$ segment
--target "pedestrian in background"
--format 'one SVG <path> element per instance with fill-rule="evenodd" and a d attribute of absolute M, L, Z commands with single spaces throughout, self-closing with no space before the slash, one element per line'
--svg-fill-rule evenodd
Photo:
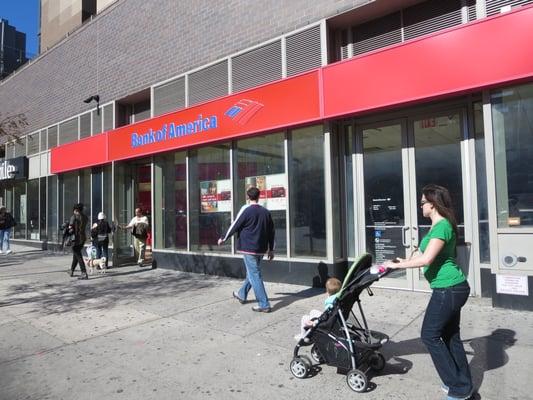
<path fill-rule="evenodd" d="M 230 238 L 233 234 L 238 233 L 237 246 L 237 251 L 243 254 L 245 269 L 246 267 L 246 278 L 242 286 L 238 292 L 233 292 L 233 297 L 237 299 L 241 304 L 245 303 L 250 289 L 253 288 L 255 296 L 258 302 L 258 306 L 253 306 L 251 310 L 259 312 L 270 312 L 271 308 L 263 282 L 260 265 L 262 259 L 267 252 L 268 261 L 274 259 L 274 243 L 275 233 L 274 224 L 270 212 L 258 203 L 260 192 L 256 187 L 252 187 L 247 190 L 247 196 L 249 200 L 249 204 L 243 206 L 224 237 L 218 240 L 218 245 L 220 245 Z"/>
<path fill-rule="evenodd" d="M 73 257 L 71 267 L 70 276 L 73 278 L 76 265 L 79 264 L 81 271 L 81 276 L 77 279 L 88 279 L 88 277 L 85 265 L 81 251 L 83 248 L 86 241 L 86 232 L 88 221 L 88 217 L 83 212 L 84 205 L 80 203 L 73 206 L 73 214 L 69 221 L 69 233 L 72 237 L 72 247 Z"/>
<path fill-rule="evenodd" d="M 12 215 L 7 211 L 6 207 L 0 207 L 0 254 L 6 253 L 6 255 L 12 253 L 12 251 L 10 248 L 10 240 L 11 232 L 12 228 L 16 225 L 16 223 Z"/>
<path fill-rule="evenodd" d="M 96 258 L 100 259 L 105 256 L 105 268 L 108 269 L 108 264 L 109 256 L 108 258 L 109 235 L 112 231 L 111 225 L 107 222 L 105 214 L 103 212 L 99 212 L 97 217 L 98 221 L 93 224 L 91 231 L 92 244 L 96 249 Z"/>
<path fill-rule="evenodd" d="M 149 222 L 147 217 L 143 215 L 143 210 L 139 207 L 135 209 L 135 215 L 132 219 L 129 224 L 120 226 L 123 229 L 131 229 L 134 240 L 134 247 L 137 257 L 137 263 L 139 267 L 143 266 L 144 259 L 146 246 L 148 237 L 149 226 Z"/>

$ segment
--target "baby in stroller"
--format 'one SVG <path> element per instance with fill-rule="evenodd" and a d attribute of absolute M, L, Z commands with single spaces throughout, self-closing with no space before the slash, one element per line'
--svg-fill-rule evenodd
<path fill-rule="evenodd" d="M 335 295 L 332 306 L 327 308 L 314 322 L 300 338 L 293 352 L 293 358 L 290 364 L 291 373 L 297 378 L 303 379 L 308 376 L 312 366 L 311 360 L 305 355 L 299 355 L 300 349 L 304 346 L 312 345 L 310 353 L 315 362 L 337 367 L 338 372 L 345 373 L 348 386 L 356 392 L 365 392 L 368 386 L 368 371 L 381 371 L 385 366 L 385 358 L 378 350 L 389 340 L 386 334 L 369 329 L 360 300 L 360 295 L 365 289 L 372 297 L 371 285 L 391 271 L 382 267 L 372 266 L 372 255 L 364 254 L 350 268 L 339 291 Z M 360 316 L 360 321 L 351 308 L 357 303 Z"/>
<path fill-rule="evenodd" d="M 301 317 L 301 323 L 300 334 L 295 335 L 294 339 L 298 341 L 303 338 L 304 342 L 309 342 L 309 338 L 305 337 L 306 331 L 311 327 L 317 324 L 317 320 L 322 314 L 322 312 L 314 309 L 307 314 Z M 341 288 L 342 284 L 337 278 L 329 278 L 326 282 L 325 286 L 328 297 L 325 300 L 324 304 L 326 310 L 332 307 L 337 296 L 336 295 Z"/>

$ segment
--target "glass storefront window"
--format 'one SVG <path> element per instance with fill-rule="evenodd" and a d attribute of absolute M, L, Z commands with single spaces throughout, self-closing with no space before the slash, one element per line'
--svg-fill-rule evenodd
<path fill-rule="evenodd" d="M 107 218 L 108 222 L 113 221 L 112 208 L 112 165 L 110 164 L 103 167 L 103 211 Z"/>
<path fill-rule="evenodd" d="M 237 172 L 238 180 L 236 186 L 236 211 L 246 203 L 246 190 L 253 186 L 259 188 L 261 193 L 259 203 L 269 209 L 273 219 L 276 232 L 275 237 L 275 253 L 283 256 L 287 254 L 286 231 L 287 189 L 287 178 L 285 172 L 284 133 L 278 133 L 238 141 L 236 146 L 237 162 Z"/>
<path fill-rule="evenodd" d="M 27 182 L 27 223 L 28 239 L 33 240 L 39 240 L 39 179 L 34 179 Z"/>
<path fill-rule="evenodd" d="M 83 204 L 84 207 L 83 212 L 88 218 L 89 221 L 91 221 L 92 210 L 91 203 L 91 169 L 82 169 L 79 175 L 80 179 L 79 190 L 79 202 Z M 87 237 L 91 238 L 89 234 L 90 228 L 90 224 L 87 224 Z"/>
<path fill-rule="evenodd" d="M 217 240 L 224 235 L 231 222 L 232 196 L 230 173 L 229 152 L 230 148 L 228 143 L 190 151 L 190 170 L 189 175 L 190 189 L 189 193 L 190 233 L 191 251 L 202 251 L 231 252 L 231 246 L 229 241 L 222 246 L 217 246 Z"/>
<path fill-rule="evenodd" d="M 355 256 L 356 251 L 354 218 L 354 191 L 353 168 L 353 151 L 354 153 L 353 129 L 352 125 L 344 126 L 344 144 L 345 148 L 344 165 L 345 188 L 346 196 L 345 202 L 346 206 L 346 223 L 345 227 L 346 231 L 347 249 L 347 256 L 351 258 Z"/>
<path fill-rule="evenodd" d="M 68 222 L 72 214 L 73 207 L 78 201 L 78 176 L 77 172 L 69 172 L 71 173 L 66 173 L 61 176 L 60 196 L 62 196 L 62 211 L 61 215 L 62 219 L 60 223 Z"/>
<path fill-rule="evenodd" d="M 477 198 L 478 213 L 479 247 L 480 262 L 485 263 L 490 263 L 490 258 L 489 223 L 488 218 L 487 184 L 486 171 L 485 145 L 483 113 L 481 101 L 473 104 L 475 144 L 476 164 Z"/>
<path fill-rule="evenodd" d="M 40 177 L 39 195 L 40 201 L 39 203 L 40 207 L 40 224 L 39 222 L 40 228 L 40 239 L 43 240 L 47 239 L 46 225 L 47 205 L 47 199 L 46 201 L 47 192 L 46 177 Z"/>
<path fill-rule="evenodd" d="M 497 212 L 498 228 L 533 226 L 533 165 L 531 161 L 533 157 L 533 83 L 495 91 L 491 93 L 492 120 L 494 144 Z"/>
<path fill-rule="evenodd" d="M 103 211 L 102 204 L 102 168 L 93 168 L 92 173 L 92 191 L 91 195 L 92 201 L 92 219 L 89 214 L 88 216 L 90 218 L 92 223 L 97 222 L 97 217 L 99 212 Z M 109 217 L 106 216 L 109 222 Z"/>
<path fill-rule="evenodd" d="M 155 239 L 157 248 L 174 249 L 187 249 L 187 196 L 186 167 L 186 152 L 175 153 L 160 155 L 155 158 L 155 182 L 154 186 L 155 190 Z"/>
<path fill-rule="evenodd" d="M 13 230 L 13 237 L 16 239 L 26 239 L 27 205 L 26 196 L 26 182 L 20 182 L 15 184 L 13 188 L 14 192 L 13 217 L 17 223 Z"/>
<path fill-rule="evenodd" d="M 49 241 L 58 242 L 60 241 L 59 236 L 59 229 L 58 212 L 59 208 L 57 192 L 58 178 L 57 176 L 48 176 L 48 185 L 47 189 L 48 193 L 48 200 L 47 213 L 48 211 L 47 222 L 48 230 L 47 235 Z"/>
<path fill-rule="evenodd" d="M 291 154 L 289 175 L 290 183 L 290 212 L 291 256 L 316 257 L 327 257 L 326 239 L 325 196 L 324 163 L 324 137 L 322 125 L 299 129 L 293 130 L 290 139 L 290 148 Z"/>

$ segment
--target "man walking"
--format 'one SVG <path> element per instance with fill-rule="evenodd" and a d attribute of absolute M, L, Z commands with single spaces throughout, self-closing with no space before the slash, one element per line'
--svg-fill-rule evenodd
<path fill-rule="evenodd" d="M 234 233 L 238 233 L 237 247 L 237 251 L 243 254 L 246 271 L 246 278 L 242 286 L 238 292 L 233 291 L 233 296 L 243 305 L 246 301 L 248 293 L 252 287 L 258 302 L 258 306 L 253 306 L 252 310 L 258 312 L 271 312 L 271 307 L 266 292 L 262 278 L 260 263 L 265 253 L 267 253 L 268 260 L 274 259 L 274 239 L 275 233 L 273 221 L 270 212 L 258 203 L 260 192 L 257 188 L 252 187 L 247 190 L 247 194 L 250 204 L 243 206 L 224 237 L 218 240 L 218 245 L 220 245 L 230 238 Z"/>

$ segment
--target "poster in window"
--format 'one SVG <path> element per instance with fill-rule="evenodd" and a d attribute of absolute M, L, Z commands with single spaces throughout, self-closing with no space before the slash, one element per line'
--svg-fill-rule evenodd
<path fill-rule="evenodd" d="M 19 222 L 22 224 L 25 224 L 26 222 L 26 194 L 21 194 L 20 197 L 20 218 Z"/>
<path fill-rule="evenodd" d="M 265 175 L 249 177 L 245 177 L 245 192 L 251 187 L 256 187 L 260 190 L 259 204 L 270 210 L 285 210 L 287 201 L 286 197 L 287 193 L 285 185 L 285 174 L 274 174 L 270 175 Z"/>
<path fill-rule="evenodd" d="M 204 213 L 229 212 L 231 211 L 231 180 L 222 180 L 200 181 L 200 194 L 201 212 Z"/>

